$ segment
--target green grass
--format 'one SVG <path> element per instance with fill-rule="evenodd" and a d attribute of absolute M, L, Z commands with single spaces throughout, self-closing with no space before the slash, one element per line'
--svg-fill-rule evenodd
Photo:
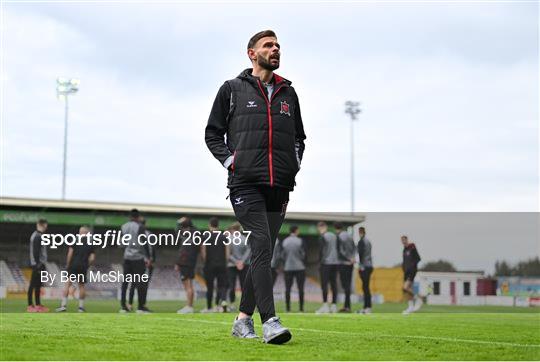
<path fill-rule="evenodd" d="M 455 307 L 425 306 L 421 312 L 406 317 L 399 313 L 405 306 L 400 304 L 387 304 L 375 307 L 373 315 L 340 314 L 318 315 L 311 313 L 318 305 L 307 304 L 308 313 L 302 314 L 295 313 L 287 314 L 278 309 L 284 323 L 293 333 L 293 341 L 283 346 L 266 345 L 260 342 L 234 339 L 229 335 L 233 314 L 206 314 L 178 315 L 173 312 L 182 304 L 170 302 L 153 302 L 149 305 L 156 313 L 147 315 L 108 313 L 118 311 L 117 303 L 110 301 L 87 301 L 87 310 L 100 313 L 42 313 L 16 313 L 26 308 L 23 300 L 2 300 L 1 305 L 1 348 L 0 359 L 7 360 L 314 360 L 540 360 L 540 314 L 537 309 L 497 307 Z M 261 333 L 260 321 L 255 318 L 257 333 Z M 70 311 L 76 311 L 76 302 L 70 302 Z M 57 303 L 46 303 L 51 309 Z"/>

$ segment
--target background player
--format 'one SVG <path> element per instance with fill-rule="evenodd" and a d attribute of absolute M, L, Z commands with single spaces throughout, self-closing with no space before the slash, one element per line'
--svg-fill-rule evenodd
<path fill-rule="evenodd" d="M 416 275 L 419 263 L 421 259 L 414 243 L 409 242 L 407 235 L 401 236 L 401 241 L 404 247 L 403 252 L 403 262 L 402 266 L 404 274 L 404 278 L 403 291 L 408 302 L 408 308 L 402 314 L 409 314 L 418 310 L 419 310 L 423 303 L 421 298 L 417 295 L 414 294 L 413 287 L 414 279 Z"/>
<path fill-rule="evenodd" d="M 66 262 L 66 267 L 69 277 L 76 275 L 79 293 L 79 301 L 78 312 L 85 312 L 84 304 L 85 298 L 85 285 L 87 277 L 87 273 L 89 266 L 93 264 L 95 260 L 95 250 L 93 245 L 88 245 L 88 238 L 81 238 L 82 245 L 75 244 L 68 247 L 68 250 Z M 63 312 L 67 311 L 67 304 L 70 288 L 72 284 L 71 280 L 69 279 L 65 284 L 60 307 L 55 310 L 58 312 Z M 89 236 L 91 231 L 88 226 L 81 226 L 79 230 L 79 235 L 84 235 Z"/>
<path fill-rule="evenodd" d="M 342 287 L 345 295 L 344 307 L 338 312 L 351 313 L 351 286 L 355 256 L 355 247 L 353 238 L 348 232 L 344 230 L 342 222 L 335 222 L 334 227 L 336 232 L 337 242 L 337 246 L 339 261 L 338 271 Z"/>
<path fill-rule="evenodd" d="M 204 262 L 204 269 L 203 269 L 207 290 L 206 294 L 207 304 L 207 309 L 200 312 L 211 312 L 214 288 L 214 283 L 217 279 L 216 308 L 222 307 L 216 311 L 227 312 L 227 306 L 226 296 L 227 292 L 227 272 L 226 265 L 228 257 L 228 250 L 226 245 L 229 241 L 223 233 L 218 233 L 219 222 L 216 217 L 212 217 L 209 221 L 209 231 L 213 234 L 207 244 L 203 243 L 201 246 L 201 255 Z M 232 235 L 230 239 L 232 242 Z"/>
<path fill-rule="evenodd" d="M 47 312 L 50 310 L 41 304 L 40 296 L 41 290 L 41 271 L 45 271 L 45 264 L 47 261 L 47 250 L 46 246 L 43 246 L 41 242 L 42 235 L 46 232 L 48 225 L 47 220 L 40 218 L 36 224 L 36 229 L 32 234 L 30 238 L 29 250 L 30 264 L 32 268 L 32 272 L 27 294 L 28 303 L 27 312 Z M 35 297 L 35 305 L 33 302 L 33 294 Z"/>
<path fill-rule="evenodd" d="M 121 230 L 123 235 L 131 234 L 131 244 L 125 247 L 124 254 L 123 273 L 141 277 L 145 272 L 146 268 L 151 265 L 149 248 L 147 243 L 142 245 L 138 239 L 139 235 L 145 234 L 145 227 L 140 223 L 141 217 L 137 209 L 130 210 L 130 220 L 126 223 L 122 225 Z M 134 282 L 138 295 L 138 313 L 148 313 L 150 312 L 146 306 L 146 296 L 144 292 L 144 287 L 142 282 Z M 129 283 L 125 280 L 121 286 L 121 306 L 120 313 L 130 312 L 126 303 L 126 296 Z"/>
<path fill-rule="evenodd" d="M 149 252 L 150 256 L 150 263 L 146 264 L 145 274 L 149 275 L 148 276 L 148 280 L 145 282 L 141 282 L 144 294 L 143 299 L 146 303 L 148 293 L 149 285 L 153 272 L 156 259 L 156 247 L 151 245 L 147 242 L 146 246 Z M 134 298 L 134 294 L 136 287 L 136 283 L 131 283 L 129 293 L 128 309 L 132 311 L 132 307 Z M 144 228 L 144 232 L 146 235 L 148 242 L 148 236 L 152 234 L 146 227 L 146 221 L 144 217 L 140 217 L 140 223 Z M 140 299 L 140 296 L 137 297 Z"/>
<path fill-rule="evenodd" d="M 182 234 L 180 236 L 181 244 L 179 254 L 179 258 L 175 266 L 175 270 L 179 272 L 181 281 L 186 292 L 187 304 L 176 312 L 180 314 L 186 314 L 194 312 L 193 304 L 194 300 L 194 295 L 193 280 L 195 276 L 195 268 L 200 250 L 200 246 L 193 244 L 193 234 L 196 230 L 190 217 L 183 217 L 178 220 L 178 228 L 177 232 Z"/>
<path fill-rule="evenodd" d="M 243 233 L 241 233 L 241 225 L 238 223 L 234 223 L 229 229 L 229 231 L 232 235 L 240 233 L 240 239 L 243 240 L 239 243 L 231 243 L 226 247 L 229 248 L 227 270 L 229 294 L 229 311 L 236 310 L 234 305 L 236 298 L 236 281 L 239 280 L 241 290 L 243 290 L 244 281 L 246 276 L 246 273 L 249 267 L 249 262 L 251 254 L 251 250 Z"/>
<path fill-rule="evenodd" d="M 323 303 L 322 307 L 317 310 L 316 313 L 333 313 L 337 312 L 337 273 L 339 264 L 337 246 L 337 235 L 329 231 L 326 222 L 321 221 L 316 225 L 320 234 L 319 242 L 320 244 L 320 272 Z M 332 303 L 330 308 L 328 304 L 328 284 L 330 284 L 332 293 Z"/>
<path fill-rule="evenodd" d="M 369 314 L 371 313 L 371 308 L 372 304 L 370 288 L 370 278 L 373 271 L 372 249 L 372 245 L 370 241 L 366 236 L 366 231 L 364 227 L 359 227 L 359 233 L 360 239 L 357 248 L 359 259 L 359 272 L 362 283 L 363 292 L 364 300 L 364 304 L 363 309 L 359 310 L 358 313 Z"/>
<path fill-rule="evenodd" d="M 304 312 L 304 291 L 305 275 L 306 247 L 305 243 L 299 236 L 299 227 L 294 225 L 290 227 L 290 235 L 282 241 L 282 257 L 284 261 L 284 269 L 285 285 L 286 289 L 285 293 L 286 311 L 290 313 L 290 294 L 294 278 L 296 280 L 299 296 L 299 311 Z"/>

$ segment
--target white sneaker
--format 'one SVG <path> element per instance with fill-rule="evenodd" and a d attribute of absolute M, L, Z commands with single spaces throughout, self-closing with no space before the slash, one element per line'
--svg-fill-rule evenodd
<path fill-rule="evenodd" d="M 203 308 L 205 309 L 200 310 L 200 313 L 206 314 L 207 313 L 213 313 L 216 311 L 213 309 Z"/>
<path fill-rule="evenodd" d="M 404 315 L 408 315 L 412 313 L 414 311 L 412 307 L 411 309 L 410 307 L 408 308 L 401 313 Z"/>
<path fill-rule="evenodd" d="M 367 308 L 363 309 L 363 314 L 372 314 L 372 312 L 371 308 Z"/>
<path fill-rule="evenodd" d="M 337 313 L 337 305 L 335 304 L 331 304 L 330 309 L 330 313 Z"/>
<path fill-rule="evenodd" d="M 187 306 L 185 306 L 177 311 L 178 314 L 189 314 L 194 313 L 194 308 L 186 305 Z"/>
<path fill-rule="evenodd" d="M 321 314 L 330 313 L 330 309 L 327 303 L 324 303 L 316 312 L 316 314 Z"/>
<path fill-rule="evenodd" d="M 55 312 L 56 311 L 57 312 L 66 312 L 67 310 L 68 309 L 64 306 L 63 306 L 56 308 Z"/>
<path fill-rule="evenodd" d="M 418 311 L 422 306 L 423 305 L 423 301 L 421 297 L 418 297 L 415 301 L 413 309 L 414 312 Z"/>

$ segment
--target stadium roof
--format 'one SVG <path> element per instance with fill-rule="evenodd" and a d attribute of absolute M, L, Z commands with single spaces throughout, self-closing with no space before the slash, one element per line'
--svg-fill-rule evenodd
<path fill-rule="evenodd" d="M 214 215 L 218 216 L 222 215 L 232 217 L 234 216 L 232 209 L 226 208 L 219 208 L 154 204 L 130 203 L 110 202 L 79 200 L 41 199 L 33 198 L 20 198 L 4 197 L 0 199 L 0 208 L 5 209 L 11 207 L 21 208 L 42 209 L 86 210 L 126 212 L 136 207 L 142 213 L 171 214 L 183 215 L 188 214 Z M 289 220 L 318 221 L 322 220 L 329 221 L 339 221 L 351 224 L 359 223 L 365 221 L 365 216 L 358 213 L 353 214 L 349 213 L 321 212 L 288 212 L 286 218 Z"/>
<path fill-rule="evenodd" d="M 196 228 L 203 229 L 208 226 L 208 218 L 214 216 L 220 217 L 223 226 L 237 221 L 231 209 L 189 206 L 107 202 L 75 200 L 38 199 L 5 197 L 0 199 L 0 222 L 3 226 L 0 232 L 0 237 L 9 232 L 16 232 L 20 229 L 17 225 L 35 223 L 40 217 L 48 220 L 50 225 L 73 227 L 83 225 L 105 228 L 119 228 L 126 220 L 129 210 L 137 208 L 146 219 L 146 225 L 153 230 L 172 230 L 176 228 L 178 217 L 190 215 Z M 287 234 L 292 225 L 298 226 L 302 235 L 318 236 L 316 223 L 322 220 L 330 223 L 336 221 L 342 222 L 346 227 L 363 222 L 366 218 L 361 214 L 332 213 L 288 212 L 279 234 Z"/>

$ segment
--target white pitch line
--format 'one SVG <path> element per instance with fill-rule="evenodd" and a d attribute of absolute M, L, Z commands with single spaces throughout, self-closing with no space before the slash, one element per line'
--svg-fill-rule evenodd
<path fill-rule="evenodd" d="M 345 335 L 356 335 L 373 338 L 402 338 L 417 339 L 436 340 L 448 342 L 458 342 L 475 344 L 496 345 L 510 347 L 533 348 L 540 348 L 540 344 L 523 344 L 508 342 L 477 340 L 446 337 L 440 337 L 413 335 L 401 335 L 379 334 L 369 334 L 354 332 L 349 332 L 329 330 L 324 330 L 305 328 L 290 328 L 291 330 L 319 333 L 325 333 Z M 180 318 L 181 321 L 196 322 L 210 324 L 232 325 L 228 322 L 224 322 L 203 320 L 184 318 Z"/>

